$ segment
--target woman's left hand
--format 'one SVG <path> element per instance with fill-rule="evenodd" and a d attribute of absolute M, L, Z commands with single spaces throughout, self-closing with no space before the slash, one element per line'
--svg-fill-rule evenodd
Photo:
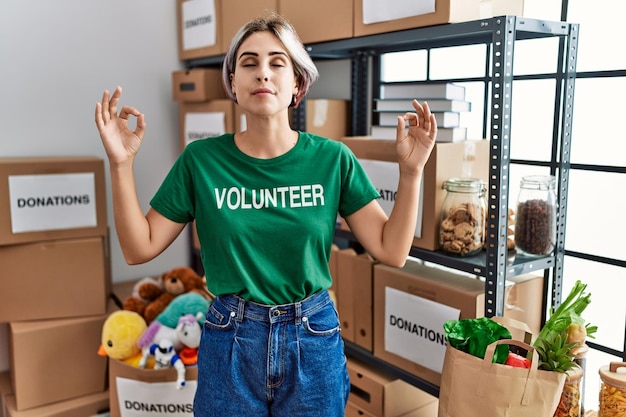
<path fill-rule="evenodd" d="M 433 148 L 436 140 L 437 132 L 437 124 L 434 116 L 430 111 L 427 102 L 420 103 L 416 100 L 413 100 L 412 104 L 415 109 L 414 113 L 409 112 L 402 116 L 398 116 L 396 147 L 400 171 L 411 175 L 421 174 Z M 408 131 L 405 129 L 408 124 Z"/>

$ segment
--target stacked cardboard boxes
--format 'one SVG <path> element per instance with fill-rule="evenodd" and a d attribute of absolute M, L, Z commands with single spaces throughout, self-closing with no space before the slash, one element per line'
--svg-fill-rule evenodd
<path fill-rule="evenodd" d="M 178 40 L 180 61 L 222 55 L 227 51 L 233 36 L 240 27 L 252 18 L 264 16 L 275 11 L 287 18 L 295 27 L 303 43 L 310 44 L 370 35 L 441 24 L 474 20 L 503 15 L 513 15 L 522 16 L 524 11 L 524 0 L 436 0 L 432 8 L 425 2 L 415 2 L 408 7 L 406 2 L 397 2 L 386 0 L 354 0 L 338 2 L 331 0 L 319 0 L 314 2 L 303 0 L 178 0 Z"/>
<path fill-rule="evenodd" d="M 402 417 L 410 415 L 416 417 L 433 417 L 437 415 L 438 402 L 437 398 L 366 363 L 350 358 L 347 363 L 348 371 L 350 376 L 351 390 L 346 410 L 346 417 L 368 416 L 373 417 Z"/>
<path fill-rule="evenodd" d="M 109 406 L 106 379 L 107 359 L 97 355 L 102 325 L 107 313 L 111 280 L 103 160 L 93 157 L 61 157 L 57 158 L 0 158 L 0 181 L 8 186 L 0 189 L 0 268 L 3 278 L 0 283 L 3 301 L 0 305 L 0 322 L 9 323 L 9 348 L 11 391 L 3 393 L 4 410 L 10 417 L 61 415 L 57 410 L 64 410 L 62 415 L 76 415 L 73 410 L 88 408 L 92 414 Z"/>
<path fill-rule="evenodd" d="M 448 320 L 482 317 L 484 313 L 484 280 L 470 275 L 435 266 L 427 266 L 416 260 L 409 258 L 403 268 L 390 267 L 376 262 L 367 254 L 359 254 L 350 248 L 338 250 L 336 254 L 337 264 L 338 311 L 342 328 L 342 338 L 368 351 L 378 358 L 435 385 L 439 385 L 445 347 L 445 338 L 443 334 L 443 323 Z M 526 323 L 535 335 L 539 331 L 541 324 L 541 296 L 543 289 L 543 276 L 534 274 L 524 274 L 507 280 L 504 316 Z"/>

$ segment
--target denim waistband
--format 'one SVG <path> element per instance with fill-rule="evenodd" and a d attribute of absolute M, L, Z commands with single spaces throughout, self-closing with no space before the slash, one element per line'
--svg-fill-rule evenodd
<path fill-rule="evenodd" d="M 222 295 L 215 298 L 214 303 L 220 303 L 230 311 L 235 314 L 237 320 L 241 321 L 245 318 L 257 321 L 271 322 L 294 321 L 299 324 L 303 318 L 321 309 L 332 302 L 327 290 L 324 290 L 312 295 L 301 301 L 293 303 L 278 305 L 265 305 L 253 302 L 247 301 L 240 297 L 235 295 Z"/>

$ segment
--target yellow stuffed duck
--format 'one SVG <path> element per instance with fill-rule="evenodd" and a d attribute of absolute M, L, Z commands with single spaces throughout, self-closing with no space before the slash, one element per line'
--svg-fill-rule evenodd
<path fill-rule="evenodd" d="M 110 314 L 105 321 L 103 325 L 102 332 L 101 345 L 98 354 L 122 361 L 134 367 L 139 367 L 139 363 L 142 357 L 142 352 L 137 342 L 147 328 L 147 324 L 144 318 L 136 312 L 124 310 L 119 310 Z"/>

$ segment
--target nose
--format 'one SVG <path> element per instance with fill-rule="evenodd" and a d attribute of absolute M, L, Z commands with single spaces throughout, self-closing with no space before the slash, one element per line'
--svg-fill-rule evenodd
<path fill-rule="evenodd" d="M 257 81 L 263 81 L 267 82 L 268 81 L 268 77 L 266 76 L 257 76 Z"/>

